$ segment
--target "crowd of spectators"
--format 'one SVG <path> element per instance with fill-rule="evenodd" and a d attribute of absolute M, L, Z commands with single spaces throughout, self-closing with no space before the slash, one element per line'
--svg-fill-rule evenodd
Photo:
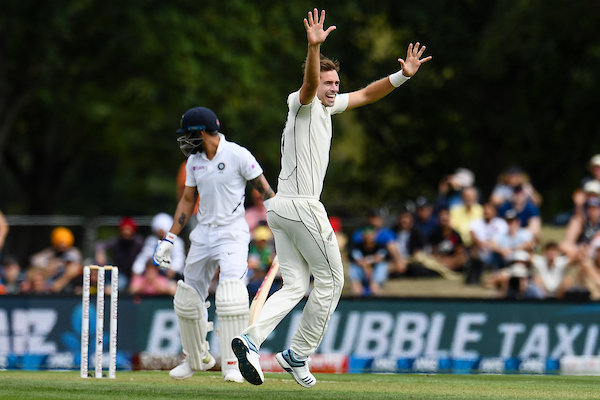
<path fill-rule="evenodd" d="M 566 226 L 562 240 L 554 241 L 543 237 L 541 212 L 542 198 L 523 170 L 517 166 L 508 167 L 500 176 L 496 185 L 487 197 L 475 186 L 475 174 L 463 167 L 440 179 L 437 198 L 431 199 L 420 196 L 414 201 L 406 202 L 396 214 L 383 209 L 370 210 L 364 225 L 352 234 L 348 251 L 351 255 L 348 275 L 354 296 L 377 295 L 389 278 L 435 277 L 462 281 L 464 285 L 479 285 L 495 290 L 499 297 L 522 299 L 600 299 L 600 155 L 595 155 L 589 162 L 589 174 L 574 191 L 572 211 L 560 215 Z M 374 245 L 371 232 L 376 232 Z"/>
<path fill-rule="evenodd" d="M 135 295 L 174 295 L 177 280 L 182 279 L 187 245 L 181 236 L 175 240 L 170 269 L 159 268 L 152 263 L 152 256 L 158 241 L 166 235 L 173 223 L 173 217 L 165 213 L 159 213 L 152 218 L 150 234 L 144 238 L 138 231 L 138 224 L 133 218 L 126 216 L 120 218 L 117 235 L 95 242 L 92 256 L 85 260 L 80 249 L 75 246 L 75 237 L 71 230 L 63 226 L 56 227 L 51 231 L 49 245 L 29 257 L 25 269 L 15 257 L 1 253 L 10 226 L 0 211 L 0 294 L 33 294 L 40 295 L 63 294 L 69 295 L 82 293 L 84 265 L 118 266 L 119 272 L 119 292 Z M 275 256 L 273 236 L 266 224 L 266 211 L 261 198 L 253 193 L 253 205 L 247 209 L 247 221 L 251 230 L 252 239 L 249 249 L 249 279 L 248 286 L 252 297 L 260 285 Z M 97 278 L 97 270 L 90 270 L 93 293 Z M 272 291 L 277 290 L 282 284 L 279 276 L 272 287 Z M 106 282 L 110 282 L 111 270 L 106 271 Z M 110 285 L 105 285 L 106 292 L 110 293 Z"/>
<path fill-rule="evenodd" d="M 558 217 L 566 226 L 564 236 L 558 242 L 543 238 L 541 213 L 542 198 L 523 170 L 513 165 L 501 174 L 496 185 L 488 196 L 484 196 L 475 184 L 475 175 L 468 169 L 462 168 L 440 179 L 437 197 L 428 199 L 424 195 L 405 203 L 395 212 L 382 208 L 372 208 L 367 211 L 363 225 L 346 236 L 342 229 L 341 220 L 335 216 L 330 219 L 345 262 L 350 295 L 358 297 L 391 294 L 383 289 L 390 279 L 435 277 L 495 289 L 499 297 L 522 299 L 600 299 L 600 154 L 591 158 L 589 165 L 590 176 L 582 180 L 581 186 L 574 190 L 572 210 Z M 93 254 L 85 263 L 101 265 L 117 265 L 119 269 L 119 291 L 142 295 L 174 294 L 177 280 L 182 278 L 187 244 L 179 238 L 175 245 L 170 269 L 164 270 L 152 265 L 152 255 L 156 244 L 169 230 L 174 220 L 168 214 L 160 213 L 153 218 L 149 235 L 145 238 L 138 233 L 138 225 L 132 217 L 122 217 L 116 236 L 96 242 Z M 30 256 L 24 269 L 14 257 L 1 252 L 10 227 L 0 211 L 0 294 L 80 294 L 82 289 L 82 273 L 84 262 L 81 251 L 75 246 L 73 233 L 65 227 L 57 227 L 51 232 L 49 246 Z M 247 208 L 246 218 L 250 228 L 248 288 L 251 297 L 256 293 L 275 256 L 273 236 L 266 222 L 266 210 L 260 197 L 253 190 L 251 206 Z M 279 276 L 270 291 L 275 291 L 282 285 Z"/>

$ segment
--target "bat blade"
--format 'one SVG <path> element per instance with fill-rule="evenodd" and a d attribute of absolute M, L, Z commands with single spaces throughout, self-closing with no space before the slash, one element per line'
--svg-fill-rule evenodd
<path fill-rule="evenodd" d="M 271 266 L 259 288 L 256 293 L 250 306 L 249 313 L 249 325 L 252 325 L 256 320 L 269 294 L 272 285 L 279 268 L 279 263 L 276 257 Z"/>

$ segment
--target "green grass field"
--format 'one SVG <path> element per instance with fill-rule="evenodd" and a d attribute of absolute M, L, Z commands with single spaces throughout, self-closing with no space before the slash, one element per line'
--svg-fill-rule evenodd
<path fill-rule="evenodd" d="M 449 399 L 600 399 L 599 377 L 540 376 L 524 375 L 447 375 L 345 374 L 341 375 L 327 374 L 315 374 L 319 382 L 313 389 L 303 389 L 288 374 L 266 374 L 266 382 L 260 386 L 245 384 L 226 383 L 222 380 L 220 372 L 199 373 L 184 382 L 170 379 L 167 372 L 118 372 L 116 380 L 79 379 L 78 372 L 41 372 L 1 371 L 0 376 L 0 399 L 84 399 L 88 400 L 103 399 L 119 400 L 140 399 L 276 399 L 280 400 L 303 399 Z"/>

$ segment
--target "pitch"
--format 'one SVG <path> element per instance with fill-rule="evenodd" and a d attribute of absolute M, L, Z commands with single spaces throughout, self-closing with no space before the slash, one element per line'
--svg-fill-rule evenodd
<path fill-rule="evenodd" d="M 76 371 L 62 372 L 39 372 L 1 371 L 0 376 L 0 396 L 3 400 L 16 399 L 108 399 L 112 400 L 147 399 L 302 399 L 412 399 L 598 399 L 597 377 L 510 375 L 428 375 L 406 374 L 314 374 L 319 381 L 313 389 L 303 389 L 287 374 L 266 374 L 266 382 L 261 386 L 224 382 L 220 372 L 198 373 L 188 380 L 178 381 L 170 379 L 167 372 L 117 372 L 117 379 L 81 379 Z"/>

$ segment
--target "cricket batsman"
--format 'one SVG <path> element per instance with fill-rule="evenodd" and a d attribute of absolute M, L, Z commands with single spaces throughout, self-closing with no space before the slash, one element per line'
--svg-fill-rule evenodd
<path fill-rule="evenodd" d="M 251 183 L 266 201 L 275 195 L 255 157 L 244 147 L 229 141 L 219 132 L 220 122 L 213 111 L 204 107 L 196 107 L 189 110 L 183 115 L 178 133 L 182 135 L 177 140 L 183 153 L 187 157 L 185 189 L 177 206 L 172 227 L 158 245 L 153 256 L 153 262 L 164 268 L 169 268 L 175 239 L 185 226 L 193 212 L 198 196 L 199 202 L 197 217 L 198 223 L 189 236 L 191 244 L 183 271 L 184 279 L 179 281 L 174 298 L 174 309 L 178 319 L 183 350 L 185 358 L 181 364 L 170 371 L 170 376 L 176 379 L 190 378 L 195 372 L 208 370 L 216 364 L 210 352 L 206 334 L 212 330 L 212 322 L 208 322 L 207 303 L 211 281 L 219 267 L 219 281 L 215 296 L 215 304 L 219 327 L 222 375 L 225 381 L 243 383 L 237 360 L 231 348 L 231 340 L 248 326 L 249 303 L 246 285 L 248 250 L 250 238 L 249 229 L 244 217 L 244 201 L 247 182 Z"/>

